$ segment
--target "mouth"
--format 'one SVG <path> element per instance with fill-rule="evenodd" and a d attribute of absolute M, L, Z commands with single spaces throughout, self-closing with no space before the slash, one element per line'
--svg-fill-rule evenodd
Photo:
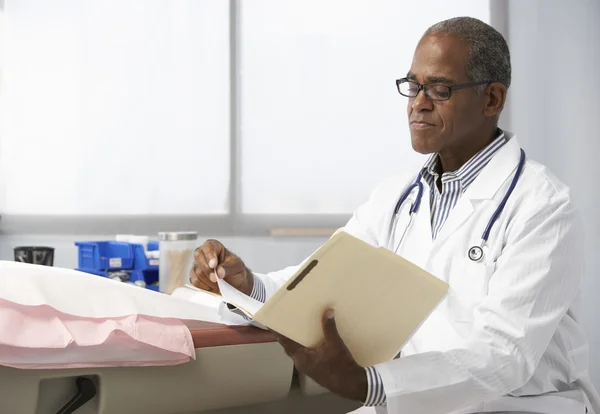
<path fill-rule="evenodd" d="M 425 129 L 430 128 L 435 126 L 435 125 L 422 121 L 413 121 L 411 122 L 410 123 L 410 127 L 414 129 Z"/>

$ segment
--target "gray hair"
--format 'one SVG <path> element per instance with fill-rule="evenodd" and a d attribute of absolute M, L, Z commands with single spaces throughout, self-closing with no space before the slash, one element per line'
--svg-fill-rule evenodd
<path fill-rule="evenodd" d="M 494 28 L 478 19 L 470 17 L 457 17 L 442 21 L 430 27 L 423 35 L 450 36 L 456 38 L 464 42 L 469 48 L 469 57 L 466 63 L 466 73 L 473 82 L 486 81 L 500 82 L 508 88 L 511 82 L 511 68 L 509 48 L 503 36 Z"/>

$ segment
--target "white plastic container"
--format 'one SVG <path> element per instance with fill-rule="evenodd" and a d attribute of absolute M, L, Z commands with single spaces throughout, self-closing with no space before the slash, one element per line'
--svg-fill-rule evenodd
<path fill-rule="evenodd" d="M 135 244 L 139 244 L 143 246 L 145 252 L 146 250 L 147 252 L 148 246 L 149 237 L 147 236 L 131 235 L 130 237 L 129 235 L 129 242 Z"/>
<path fill-rule="evenodd" d="M 124 234 L 118 234 L 115 236 L 115 240 L 119 242 L 125 242 L 129 243 L 131 238 L 135 236 L 134 235 Z"/>
<path fill-rule="evenodd" d="M 159 239 L 160 262 L 159 267 L 159 291 L 170 295 L 176 288 L 181 287 L 188 282 L 190 270 L 193 264 L 193 255 L 197 245 L 197 232 L 159 232 Z"/>

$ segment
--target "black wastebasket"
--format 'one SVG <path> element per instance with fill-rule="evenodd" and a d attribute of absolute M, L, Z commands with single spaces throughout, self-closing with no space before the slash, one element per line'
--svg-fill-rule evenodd
<path fill-rule="evenodd" d="M 14 257 L 15 261 L 19 262 L 42 265 L 53 266 L 54 252 L 54 248 L 50 247 L 34 246 L 22 246 L 14 248 Z"/>

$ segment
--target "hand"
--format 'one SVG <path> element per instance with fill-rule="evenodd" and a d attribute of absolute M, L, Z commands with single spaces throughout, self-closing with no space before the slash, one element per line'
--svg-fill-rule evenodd
<path fill-rule="evenodd" d="M 324 335 L 324 343 L 313 349 L 307 348 L 279 334 L 275 333 L 279 342 L 283 347 L 287 355 L 291 357 L 296 368 L 330 391 L 348 399 L 364 402 L 367 396 L 368 386 L 367 378 L 365 369 L 357 364 L 350 352 L 339 335 L 337 331 L 333 310 L 329 310 L 324 313 L 322 320 Z"/>
<path fill-rule="evenodd" d="M 190 282 L 196 287 L 211 292 L 220 293 L 217 281 L 217 277 L 225 279 L 230 285 L 244 293 L 250 295 L 252 291 L 254 283 L 254 279 L 252 274 L 239 257 L 229 251 L 219 242 L 215 240 L 207 240 L 205 243 L 194 251 L 194 263 L 192 269 L 190 269 Z"/>

